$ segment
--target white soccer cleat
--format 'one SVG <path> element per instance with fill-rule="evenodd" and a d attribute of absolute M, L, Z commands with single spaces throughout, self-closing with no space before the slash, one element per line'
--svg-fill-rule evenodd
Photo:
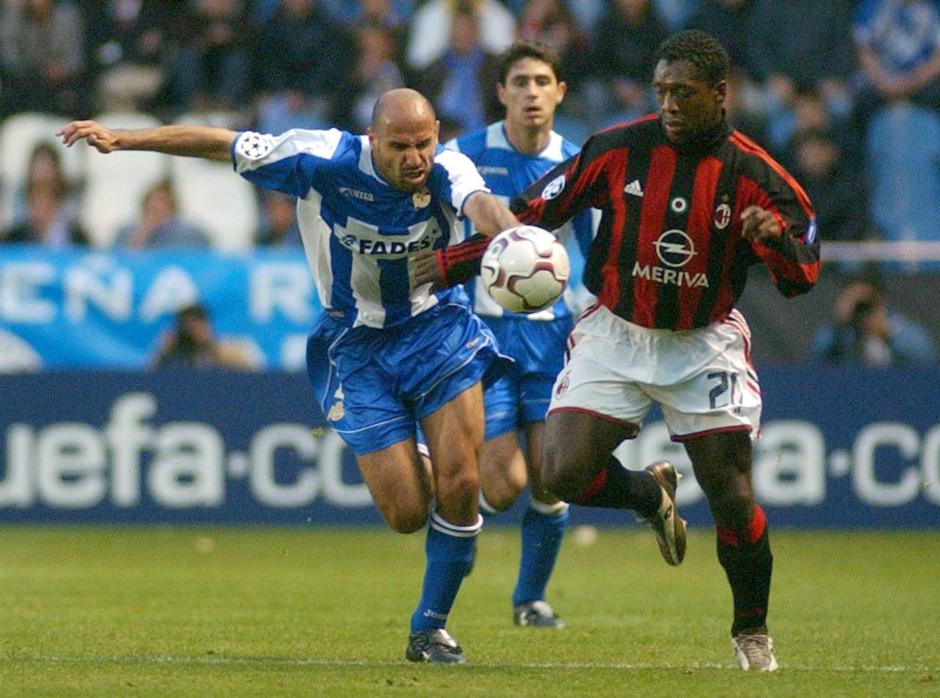
<path fill-rule="evenodd" d="M 778 664 L 773 651 L 773 639 L 767 634 L 765 629 L 760 629 L 755 632 L 742 632 L 732 638 L 732 642 L 739 668 L 750 671 L 774 671 L 778 669 Z"/>

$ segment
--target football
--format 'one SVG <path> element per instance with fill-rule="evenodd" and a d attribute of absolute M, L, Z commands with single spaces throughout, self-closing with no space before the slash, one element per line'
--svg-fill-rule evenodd
<path fill-rule="evenodd" d="M 564 292 L 569 276 L 569 260 L 565 248 L 549 231 L 533 226 L 523 225 L 503 231 L 494 238 L 487 248 L 481 262 L 481 280 L 488 294 L 504 309 L 513 312 L 533 313 L 542 310 L 552 305 Z"/>

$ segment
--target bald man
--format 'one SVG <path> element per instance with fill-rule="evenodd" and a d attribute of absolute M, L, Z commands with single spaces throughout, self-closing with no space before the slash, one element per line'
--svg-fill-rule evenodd
<path fill-rule="evenodd" d="M 465 663 L 461 648 L 445 629 L 447 618 L 472 557 L 474 541 L 483 524 L 478 512 L 479 456 L 485 434 L 481 381 L 496 372 L 502 362 L 491 333 L 469 309 L 461 291 L 432 291 L 429 283 L 412 288 L 413 263 L 409 256 L 461 241 L 462 231 L 457 222 L 465 216 L 487 237 L 518 223 L 511 211 L 490 193 L 472 162 L 463 154 L 438 148 L 438 123 L 432 106 L 418 91 L 398 89 L 385 93 L 375 104 L 372 123 L 365 136 L 337 130 L 292 130 L 278 136 L 198 126 L 167 126 L 134 131 L 109 129 L 93 121 L 73 121 L 58 133 L 68 147 L 82 140 L 104 154 L 125 150 L 144 150 L 233 162 L 236 171 L 254 184 L 297 197 L 300 232 L 324 311 L 308 340 L 308 371 L 314 395 L 332 426 L 356 454 L 359 467 L 376 505 L 392 529 L 404 533 L 416 532 L 428 522 L 425 571 L 421 597 L 412 618 L 406 658 L 414 662 Z M 423 469 L 414 440 L 416 419 L 424 431 L 433 465 L 429 474 Z"/>

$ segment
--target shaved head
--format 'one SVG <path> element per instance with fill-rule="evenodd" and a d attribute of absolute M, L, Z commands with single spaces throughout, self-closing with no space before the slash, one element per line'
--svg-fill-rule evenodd
<path fill-rule="evenodd" d="M 390 123 L 407 122 L 435 121 L 436 117 L 434 109 L 429 100 L 422 94 L 414 90 L 406 88 L 396 88 L 383 93 L 376 102 L 373 108 L 371 125 L 373 129 L 379 129 Z"/>
<path fill-rule="evenodd" d="M 439 125 L 433 107 L 426 97 L 413 89 L 400 88 L 385 92 L 377 101 L 373 109 L 372 125 L 367 130 L 372 149 L 372 157 L 377 173 L 394 188 L 406 192 L 414 192 L 424 187 L 430 174 L 437 145 Z"/>

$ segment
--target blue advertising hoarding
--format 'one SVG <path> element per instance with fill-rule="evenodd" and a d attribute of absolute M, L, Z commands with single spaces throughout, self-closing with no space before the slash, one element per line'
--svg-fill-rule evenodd
<path fill-rule="evenodd" d="M 349 452 L 317 411 L 302 372 L 245 374 L 211 371 L 109 372 L 85 371 L 0 376 L 0 521 L 279 524 L 300 525 L 381 523 Z M 934 369 L 884 370 L 811 366 L 769 367 L 760 371 L 765 402 L 762 437 L 756 442 L 754 487 L 774 526 L 839 527 L 940 527 L 940 373 Z M 637 439 L 624 445 L 618 454 L 627 466 L 638 468 L 665 456 L 688 472 L 689 466 L 680 446 L 669 441 L 664 424 L 653 415 Z M 681 512 L 693 525 L 711 525 L 707 506 L 692 476 L 680 483 L 679 500 Z M 603 525 L 634 525 L 631 513 L 574 508 L 573 522 Z M 523 507 L 519 502 L 511 512 L 492 520 L 492 524 L 513 522 Z"/>
<path fill-rule="evenodd" d="M 273 370 L 303 367 L 306 334 L 321 309 L 313 280 L 301 249 L 259 250 L 246 254 L 224 254 L 208 250 L 126 251 L 45 250 L 31 245 L 11 245 L 0 248 L 0 370 L 84 368 L 109 369 L 133 369 L 146 367 L 157 348 L 161 334 L 171 326 L 177 309 L 197 299 L 209 309 L 217 335 L 244 345 L 260 366 Z"/>

